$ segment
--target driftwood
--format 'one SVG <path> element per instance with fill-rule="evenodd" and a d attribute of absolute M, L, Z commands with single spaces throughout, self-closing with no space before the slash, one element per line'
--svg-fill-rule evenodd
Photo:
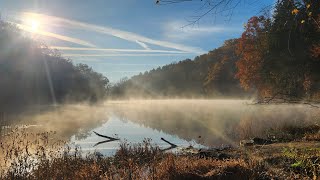
<path fill-rule="evenodd" d="M 224 159 L 228 159 L 232 157 L 232 155 L 226 153 L 223 151 L 230 149 L 230 147 L 227 147 L 210 149 L 204 150 L 206 149 L 197 149 L 191 146 L 182 149 L 182 152 L 183 150 L 185 154 L 191 154 L 196 156 L 200 158 L 213 158 L 222 160 Z M 113 141 L 120 140 L 120 139 L 102 135 L 96 132 L 94 132 L 96 135 L 104 138 L 106 138 L 109 140 L 102 141 L 95 144 L 94 147 L 104 143 L 112 142 Z M 163 138 L 160 139 L 170 145 L 170 147 L 160 150 L 163 152 L 174 149 L 178 147 L 178 145 L 174 144 Z"/>
<path fill-rule="evenodd" d="M 106 138 L 110 140 L 115 140 L 113 141 L 117 140 L 121 140 L 120 139 L 111 137 L 104 135 L 102 135 L 94 131 L 93 131 L 96 135 L 101 137 Z"/>
<path fill-rule="evenodd" d="M 160 151 L 166 151 L 177 148 L 178 146 L 168 141 L 163 138 L 161 138 L 161 140 L 169 144 L 171 146 Z"/>
<path fill-rule="evenodd" d="M 107 139 L 109 140 L 101 141 L 99 142 L 94 145 L 94 147 L 99 145 L 102 144 L 114 141 L 120 140 L 121 139 L 111 137 L 97 133 L 98 132 L 93 131 L 97 136 L 102 137 Z"/>
<path fill-rule="evenodd" d="M 102 137 L 108 139 L 104 141 L 101 141 L 95 144 L 94 147 L 99 145 L 102 144 L 114 141 L 120 140 L 119 138 L 115 138 L 108 136 L 100 134 L 94 131 L 93 131 L 97 136 Z M 161 140 L 169 144 L 170 146 L 171 147 L 161 150 L 164 151 L 165 151 L 177 148 L 178 147 L 177 145 L 172 143 L 168 141 L 163 138 L 161 138 Z"/>

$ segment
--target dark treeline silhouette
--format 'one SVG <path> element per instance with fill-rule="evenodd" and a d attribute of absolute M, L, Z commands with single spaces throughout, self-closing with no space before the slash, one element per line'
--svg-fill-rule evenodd
<path fill-rule="evenodd" d="M 123 79 L 112 87 L 111 94 L 116 97 L 194 97 L 235 97 L 244 96 L 246 93 L 241 88 L 239 81 L 235 78 L 236 70 L 236 62 L 238 58 L 235 53 L 235 50 L 238 40 L 235 39 L 226 41 L 223 46 L 208 53 L 195 57 L 194 60 L 188 59 L 160 67 L 136 76 L 134 76 L 130 79 Z"/>
<path fill-rule="evenodd" d="M 50 49 L 40 43 L 34 41 L 12 24 L 0 21 L 0 111 L 5 111 L 21 109 L 31 105 L 48 105 L 56 103 L 62 103 L 66 101 L 76 102 L 85 101 L 95 102 L 105 97 L 109 83 L 108 79 L 102 75 L 93 71 L 91 68 L 83 64 L 73 65 L 71 61 L 62 57 L 58 52 Z"/>

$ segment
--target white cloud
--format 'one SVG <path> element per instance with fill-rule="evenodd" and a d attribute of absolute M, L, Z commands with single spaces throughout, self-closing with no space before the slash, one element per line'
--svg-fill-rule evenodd
<path fill-rule="evenodd" d="M 80 39 L 67 36 L 46 31 L 40 30 L 35 31 L 29 26 L 17 23 L 11 22 L 9 22 L 16 25 L 21 29 L 25 31 L 31 32 L 32 33 L 57 39 L 64 41 L 73 43 L 84 46 L 91 47 L 96 47 L 95 45 L 91 43 Z"/>
<path fill-rule="evenodd" d="M 243 29 L 239 29 L 222 26 L 217 26 L 219 25 L 213 26 L 200 25 L 198 26 L 185 26 L 185 23 L 177 21 L 173 21 L 175 22 L 170 22 L 164 25 L 164 36 L 168 39 L 184 40 L 199 37 L 211 36 L 211 35 L 223 33 L 228 32 L 235 32 L 240 31 Z"/>
<path fill-rule="evenodd" d="M 59 50 L 72 51 L 92 51 L 90 52 L 96 51 L 111 52 L 116 53 L 123 52 L 140 53 L 165 53 L 182 54 L 191 54 L 186 52 L 181 51 L 165 50 L 161 50 L 143 49 L 120 49 L 102 48 L 83 48 L 73 47 L 55 46 L 50 46 L 50 48 Z"/>
<path fill-rule="evenodd" d="M 148 57 L 152 56 L 150 57 L 161 56 L 181 56 L 181 54 L 170 54 L 172 53 L 168 54 L 132 54 L 128 53 L 130 54 L 120 53 L 122 54 L 63 54 L 64 57 Z"/>
<path fill-rule="evenodd" d="M 129 41 L 137 43 L 137 42 L 146 43 L 163 47 L 168 48 L 169 48 L 191 53 L 198 54 L 204 53 L 204 52 L 201 48 L 183 45 L 183 44 L 174 43 L 166 41 L 162 41 L 153 39 L 134 33 L 117 29 L 106 26 L 100 26 L 73 20 L 40 14 L 35 13 L 25 12 L 26 13 L 21 13 L 25 16 L 30 16 L 41 20 L 41 22 L 48 22 L 51 24 L 58 26 L 62 26 L 71 28 L 75 28 L 83 30 L 92 31 L 99 33 L 105 34 L 123 39 L 127 41 Z"/>

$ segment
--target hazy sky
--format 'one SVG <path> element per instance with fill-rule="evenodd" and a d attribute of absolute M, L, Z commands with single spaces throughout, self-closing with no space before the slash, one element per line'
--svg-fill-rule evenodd
<path fill-rule="evenodd" d="M 0 0 L 0 10 L 3 19 L 15 23 L 25 30 L 31 32 L 32 36 L 45 41 L 48 46 L 53 46 L 61 51 L 63 56 L 71 58 L 76 63 L 85 63 L 107 76 L 114 83 L 122 77 L 128 77 L 153 68 L 188 58 L 192 59 L 196 56 L 218 47 L 227 39 L 239 37 L 243 29 L 243 25 L 251 16 L 259 14 L 261 8 L 271 4 L 272 0 L 244 0 L 233 13 L 231 17 L 226 13 L 219 15 L 210 14 L 201 20 L 199 24 L 182 28 L 194 16 L 205 12 L 197 1 L 170 5 L 156 5 L 154 0 Z"/>

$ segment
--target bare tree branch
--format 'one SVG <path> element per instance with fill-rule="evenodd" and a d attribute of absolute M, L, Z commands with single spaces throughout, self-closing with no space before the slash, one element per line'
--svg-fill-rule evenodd
<path fill-rule="evenodd" d="M 159 5 L 166 5 L 180 3 L 192 2 L 200 4 L 200 8 L 196 10 L 197 15 L 189 17 L 188 24 L 182 27 L 197 25 L 196 24 L 202 19 L 210 14 L 215 15 L 226 13 L 227 13 L 228 21 L 230 21 L 234 13 L 234 11 L 240 4 L 242 2 L 246 3 L 250 5 L 257 4 L 259 4 L 259 2 L 263 2 L 263 0 L 255 0 L 254 2 L 250 2 L 250 3 L 246 0 L 156 0 L 156 4 Z M 274 7 L 271 5 L 263 9 L 266 11 L 266 9 Z"/>

